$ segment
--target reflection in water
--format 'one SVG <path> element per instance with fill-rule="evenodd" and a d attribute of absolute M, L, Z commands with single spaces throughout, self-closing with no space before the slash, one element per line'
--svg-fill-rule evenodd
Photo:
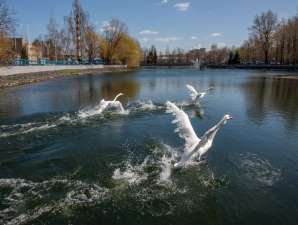
<path fill-rule="evenodd" d="M 102 224 L 126 225 L 143 224 L 190 224 L 249 224 L 296 225 L 298 218 L 297 212 L 298 200 L 298 156 L 297 152 L 298 140 L 297 80 L 289 80 L 262 77 L 280 75 L 280 72 L 271 72 L 239 70 L 227 70 L 160 69 L 156 70 L 139 70 L 135 72 L 119 74 L 74 76 L 21 87 L 0 90 L 0 224 Z M 172 116 L 165 113 L 164 103 L 168 100 L 174 101 L 190 115 L 194 116 L 191 122 L 195 130 L 200 133 L 211 126 L 226 113 L 234 114 L 235 120 L 218 136 L 206 163 L 183 170 L 170 170 L 175 162 L 172 155 L 183 150 L 183 141 L 173 133 Z M 111 113 L 81 119 L 79 111 L 94 111 L 102 98 L 109 100 L 114 98 L 120 91 L 126 94 L 120 100 L 130 102 L 124 107 L 130 112 L 129 116 Z M 202 103 L 202 108 L 188 105 L 189 96 L 185 84 L 190 84 L 199 90 L 214 87 Z M 296 129 L 284 129 L 284 124 L 293 125 L 292 121 L 296 121 Z M 261 125 L 249 122 L 258 121 Z"/>
<path fill-rule="evenodd" d="M 104 75 L 98 76 L 92 75 L 83 76 L 63 79 L 48 81 L 36 84 L 25 86 L 17 87 L 5 90 L 0 90 L 0 116 L 3 118 L 15 117 L 44 112 L 57 112 L 74 111 L 78 109 L 95 105 L 103 98 L 107 100 L 112 99 L 120 92 L 124 93 L 124 97 L 120 99 L 121 101 L 126 100 L 130 100 L 136 97 L 140 90 L 140 86 L 139 81 L 132 76 L 117 76 L 111 75 L 108 77 Z"/>
<path fill-rule="evenodd" d="M 125 95 L 119 100 L 127 99 L 125 100 L 129 99 L 131 100 L 139 93 L 140 89 L 140 85 L 138 81 L 131 79 L 118 80 L 114 80 L 108 79 L 110 80 L 104 80 L 101 84 L 101 85 L 100 89 L 102 98 L 106 100 L 112 100 L 117 94 L 122 93 Z"/>
<path fill-rule="evenodd" d="M 296 122 L 298 118 L 298 79 L 273 78 L 269 77 L 264 77 L 260 78 L 256 78 L 250 79 L 245 83 L 244 88 L 247 99 L 248 110 L 247 113 L 249 117 L 253 119 L 257 122 L 262 122 L 266 117 L 268 113 L 272 112 L 276 112 L 281 114 L 282 116 L 288 123 L 289 128 L 294 128 Z"/>
<path fill-rule="evenodd" d="M 0 93 L 0 119 L 2 115 L 6 115 L 9 114 L 12 116 L 17 116 L 20 111 L 20 106 L 21 102 L 19 98 L 20 97 L 13 94 L 9 91 L 3 91 L 1 92 Z M 11 103 L 13 102 L 14 104 Z"/>

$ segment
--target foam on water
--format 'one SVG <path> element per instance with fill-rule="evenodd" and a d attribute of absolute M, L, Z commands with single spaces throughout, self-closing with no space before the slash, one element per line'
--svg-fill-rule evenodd
<path fill-rule="evenodd" d="M 160 162 L 161 166 L 160 178 L 160 182 L 171 182 L 171 177 L 173 166 L 177 159 L 178 155 L 177 151 L 170 146 L 165 144 L 161 145 L 163 146 L 164 152 Z"/>
<path fill-rule="evenodd" d="M 262 184 L 268 186 L 272 186 L 276 183 L 281 179 L 281 170 L 277 168 L 274 168 L 268 160 L 265 160 L 260 158 L 255 154 L 248 153 L 246 154 L 242 154 L 240 155 L 239 168 L 244 171 L 245 175 L 250 179 L 257 181 Z"/>
<path fill-rule="evenodd" d="M 83 109 L 78 112 L 77 116 L 82 119 L 89 118 L 87 117 L 92 117 L 96 115 L 101 115 L 102 113 L 102 111 L 95 108 L 93 109 Z"/>
<path fill-rule="evenodd" d="M 171 195 L 178 193 L 185 193 L 185 189 L 178 189 L 173 186 L 163 189 L 160 188 L 154 189 L 144 187 L 139 189 L 120 189 L 116 187 L 110 189 L 101 187 L 100 185 L 93 183 L 86 183 L 78 180 L 58 179 L 52 179 L 40 182 L 34 182 L 21 179 L 0 179 L 0 192 L 2 197 L 1 202 L 2 206 L 0 212 L 0 223 L 6 225 L 15 225 L 31 223 L 42 216 L 50 215 L 65 214 L 69 216 L 72 212 L 81 207 L 90 207 L 97 206 L 103 203 L 109 203 L 114 201 L 118 202 L 115 206 L 121 209 L 123 201 L 131 200 L 131 196 L 134 200 L 140 206 L 135 209 L 142 211 L 146 210 L 153 215 L 168 214 L 173 209 L 169 207 L 163 209 L 165 212 L 155 211 L 151 211 L 155 209 L 146 209 L 147 202 L 155 201 L 154 199 L 168 204 L 166 199 Z M 124 192 L 130 197 L 122 199 L 119 199 L 119 191 Z M 59 190 L 59 194 L 57 198 L 57 190 Z M 124 203 L 129 205 L 129 202 Z"/>
<path fill-rule="evenodd" d="M 165 155 L 164 154 L 161 160 L 162 167 L 160 168 L 162 169 L 160 175 L 160 181 L 163 181 L 170 182 L 170 178 L 172 173 L 172 162 L 173 158 L 172 157 L 168 157 Z"/>
<path fill-rule="evenodd" d="M 144 169 L 147 165 L 149 160 L 149 157 L 146 157 L 145 159 L 140 165 L 132 166 L 130 162 L 127 162 L 125 168 L 122 172 L 120 168 L 115 169 L 115 170 L 112 177 L 115 180 L 125 180 L 130 184 L 138 184 L 147 179 L 148 175 L 144 170 Z"/>
<path fill-rule="evenodd" d="M 77 112 L 73 114 L 66 113 L 66 114 L 58 118 L 52 118 L 49 120 L 42 122 L 32 122 L 21 124 L 4 125 L 0 125 L 0 138 L 6 138 L 12 136 L 16 136 L 41 131 L 43 131 L 63 125 L 75 124 L 79 122 L 82 122 L 90 118 L 97 116 L 104 118 L 106 112 L 113 115 L 129 115 L 132 111 L 136 112 L 143 111 L 151 111 L 160 110 L 166 108 L 163 106 L 154 104 L 151 100 L 147 101 L 137 101 L 128 105 L 126 110 L 123 108 L 121 102 L 114 105 L 112 104 L 109 106 L 104 105 L 102 102 L 92 108 L 88 108 L 82 109 Z"/>
<path fill-rule="evenodd" d="M 95 116 L 104 116 L 104 112 L 109 112 L 115 114 L 123 115 L 127 115 L 129 114 L 129 110 L 125 110 L 120 102 L 117 102 L 117 104 L 113 105 L 113 103 L 111 103 L 108 105 L 101 102 L 96 106 L 92 108 L 79 110 L 79 111 L 77 114 L 78 118 L 83 119 L 84 119 Z"/>
<path fill-rule="evenodd" d="M 14 125 L 8 126 L 10 125 L 4 125 L 0 127 L 5 131 L 1 131 L 0 138 L 5 138 L 7 137 L 21 135 L 31 133 L 38 131 L 49 130 L 47 129 L 53 128 L 57 126 L 57 124 L 45 123 L 44 124 L 40 123 L 29 123 L 25 124 L 20 124 Z"/>
<path fill-rule="evenodd" d="M 153 111 L 157 110 L 164 109 L 164 106 L 155 104 L 151 101 L 153 100 L 141 101 L 143 100 L 137 100 L 139 101 L 132 102 L 128 104 L 128 107 L 135 111 Z"/>
<path fill-rule="evenodd" d="M 121 104 L 120 106 L 118 101 L 114 106 L 111 102 L 110 107 L 108 107 L 102 103 L 100 103 L 96 106 L 92 108 L 79 110 L 77 114 L 78 118 L 83 119 L 84 119 L 95 116 L 104 116 L 104 112 L 108 112 L 114 114 L 123 115 L 127 115 L 133 112 L 153 111 L 165 109 L 165 105 L 159 105 L 152 102 L 152 100 L 144 101 L 139 100 L 137 101 L 128 103 L 125 110 Z"/>
<path fill-rule="evenodd" d="M 0 222 L 2 218 L 2 224 L 25 224 L 30 222 L 45 214 L 59 212 L 65 210 L 70 207 L 83 205 L 85 206 L 99 203 L 109 197 L 107 189 L 103 188 L 96 184 L 89 184 L 79 181 L 75 181 L 64 179 L 53 179 L 44 181 L 39 183 L 28 181 L 21 179 L 0 179 L 0 191 L 3 189 L 8 190 L 2 202 L 6 207 L 0 211 Z M 48 195 L 55 195 L 55 190 L 58 186 L 63 193 L 61 198 L 55 201 L 47 202 Z M 27 201 L 33 201 L 39 202 L 38 206 L 32 208 L 27 206 L 26 207 Z M 22 211 L 25 206 L 26 212 Z"/>
<path fill-rule="evenodd" d="M 171 183 L 171 177 L 174 163 L 176 162 L 178 156 L 177 151 L 168 145 L 164 144 L 159 144 L 161 145 L 152 149 L 152 155 L 147 156 L 141 164 L 133 165 L 130 159 L 131 155 L 125 163 L 124 168 L 115 168 L 112 178 L 115 180 L 124 180 L 131 184 L 139 184 L 147 180 L 150 174 L 146 170 L 147 167 L 155 167 L 158 171 L 156 183 L 161 183 L 166 182 Z"/>
<path fill-rule="evenodd" d="M 0 194 L 1 198 L 0 219 L 0 224 L 24 224 L 31 223 L 44 216 L 54 216 L 58 214 L 64 216 L 70 216 L 81 208 L 104 207 L 100 210 L 105 211 L 105 205 L 113 203 L 113 206 L 120 210 L 128 204 L 140 213 L 148 213 L 153 216 L 169 215 L 172 214 L 183 205 L 189 204 L 189 208 L 196 207 L 196 200 L 190 197 L 186 198 L 181 196 L 192 196 L 187 192 L 192 191 L 192 186 L 194 181 L 211 191 L 211 185 L 214 185 L 214 177 L 209 177 L 210 172 L 208 170 L 204 172 L 196 170 L 184 171 L 183 178 L 188 172 L 190 179 L 184 180 L 178 185 L 179 181 L 175 176 L 173 165 L 177 158 L 177 150 L 165 144 L 159 144 L 151 149 L 151 153 L 139 163 L 133 163 L 133 157 L 128 154 L 128 160 L 123 161 L 122 166 L 114 169 L 111 179 L 117 181 L 105 187 L 96 181 L 91 183 L 87 183 L 83 181 L 63 178 L 54 178 L 39 182 L 35 182 L 22 179 L 0 179 Z M 147 207 L 157 202 L 159 203 L 157 208 Z M 180 194 L 178 203 L 173 197 Z M 205 194 L 201 193 L 196 198 L 203 198 Z M 125 183 L 129 185 L 122 185 Z"/>

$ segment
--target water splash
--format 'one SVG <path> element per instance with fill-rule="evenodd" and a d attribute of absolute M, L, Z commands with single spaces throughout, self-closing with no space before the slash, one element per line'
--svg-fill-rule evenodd
<path fill-rule="evenodd" d="M 102 183 L 96 181 L 89 183 L 83 181 L 64 178 L 54 178 L 39 182 L 35 182 L 22 179 L 0 179 L 0 194 L 1 198 L 0 219 L 0 224 L 26 224 L 49 217 L 64 216 L 68 218 L 74 218 L 75 213 L 82 208 L 94 208 L 99 209 L 99 215 L 109 212 L 110 208 L 121 211 L 129 207 L 139 213 L 157 217 L 160 216 L 173 214 L 179 211 L 183 206 L 188 205 L 190 211 L 197 207 L 197 202 L 200 202 L 205 196 L 206 191 L 212 191 L 217 184 L 209 169 L 202 168 L 178 171 L 172 169 L 177 156 L 177 149 L 167 145 L 158 143 L 150 146 L 150 154 L 138 163 L 133 161 L 133 156 L 129 155 L 127 160 L 121 162 L 123 166 L 110 165 L 115 170 L 112 170 L 112 177 Z"/>
<path fill-rule="evenodd" d="M 82 109 L 77 112 L 73 113 L 66 113 L 59 117 L 55 116 L 47 119 L 46 121 L 36 122 L 32 122 L 20 124 L 0 125 L 0 138 L 5 138 L 13 136 L 23 135 L 40 131 L 45 131 L 63 125 L 73 125 L 79 123 L 83 123 L 88 120 L 95 118 L 93 117 L 105 119 L 105 115 L 129 115 L 132 111 L 136 112 L 143 111 L 153 111 L 164 107 L 156 105 L 151 101 L 144 102 L 138 101 L 130 105 L 125 110 L 121 103 L 116 102 L 115 104 L 106 105 L 102 102 L 96 106 L 92 108 L 88 108 Z"/>
<path fill-rule="evenodd" d="M 165 108 L 164 105 L 162 105 L 154 103 L 153 102 L 152 100 L 143 101 L 141 100 L 137 100 L 139 101 L 132 102 L 128 104 L 128 107 L 132 109 L 134 111 L 152 111 L 161 110 Z"/>
<path fill-rule="evenodd" d="M 127 162 L 125 168 L 125 170 L 123 171 L 119 168 L 116 169 L 113 174 L 112 178 L 115 180 L 125 180 L 130 184 L 138 184 L 147 179 L 148 178 L 148 174 L 145 172 L 144 168 L 148 165 L 149 157 L 146 157 L 145 159 L 140 165 L 132 166 L 130 162 Z"/>
<path fill-rule="evenodd" d="M 108 101 L 102 100 L 99 104 L 94 107 L 90 109 L 83 109 L 78 112 L 78 114 L 77 114 L 80 119 L 85 119 L 89 117 L 93 117 L 94 116 L 99 115 L 103 116 L 103 113 L 106 112 L 111 112 L 115 114 L 126 115 L 130 114 L 129 113 L 129 110 L 125 110 L 121 102 L 117 101 L 116 102 L 112 101 Z"/>

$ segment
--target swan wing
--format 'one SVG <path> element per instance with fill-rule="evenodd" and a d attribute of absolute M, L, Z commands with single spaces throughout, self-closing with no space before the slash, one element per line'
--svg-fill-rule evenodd
<path fill-rule="evenodd" d="M 197 145 L 200 141 L 200 140 L 197 136 L 192 126 L 188 116 L 183 110 L 178 108 L 174 103 L 168 101 L 166 104 L 167 108 L 167 113 L 171 113 L 175 116 L 175 120 L 171 123 L 177 124 L 177 129 L 174 131 L 179 133 L 179 136 L 185 140 L 185 147 L 186 151 L 191 151 L 192 146 Z"/>
<path fill-rule="evenodd" d="M 106 109 L 109 105 L 109 101 L 104 101 L 106 100 L 102 99 L 98 107 L 98 110 L 101 112 L 105 111 Z"/>
<path fill-rule="evenodd" d="M 119 111 L 123 112 L 124 110 L 122 103 L 119 101 L 114 101 L 109 103 L 109 107 L 114 108 L 115 108 Z"/>
<path fill-rule="evenodd" d="M 195 89 L 194 87 L 188 84 L 186 86 L 191 97 L 191 98 L 193 101 L 196 100 L 196 99 L 199 94 Z"/>

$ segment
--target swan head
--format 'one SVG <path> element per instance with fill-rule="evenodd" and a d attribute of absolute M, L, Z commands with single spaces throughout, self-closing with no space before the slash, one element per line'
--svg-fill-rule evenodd
<path fill-rule="evenodd" d="M 225 115 L 224 118 L 225 121 L 229 121 L 229 120 L 233 119 L 233 117 L 229 115 Z"/>
<path fill-rule="evenodd" d="M 205 97 L 206 93 L 207 92 L 203 92 L 199 94 L 201 95 L 199 96 L 201 99 Z"/>
<path fill-rule="evenodd" d="M 123 93 L 119 93 L 118 96 L 118 97 L 123 96 L 125 95 Z"/>

